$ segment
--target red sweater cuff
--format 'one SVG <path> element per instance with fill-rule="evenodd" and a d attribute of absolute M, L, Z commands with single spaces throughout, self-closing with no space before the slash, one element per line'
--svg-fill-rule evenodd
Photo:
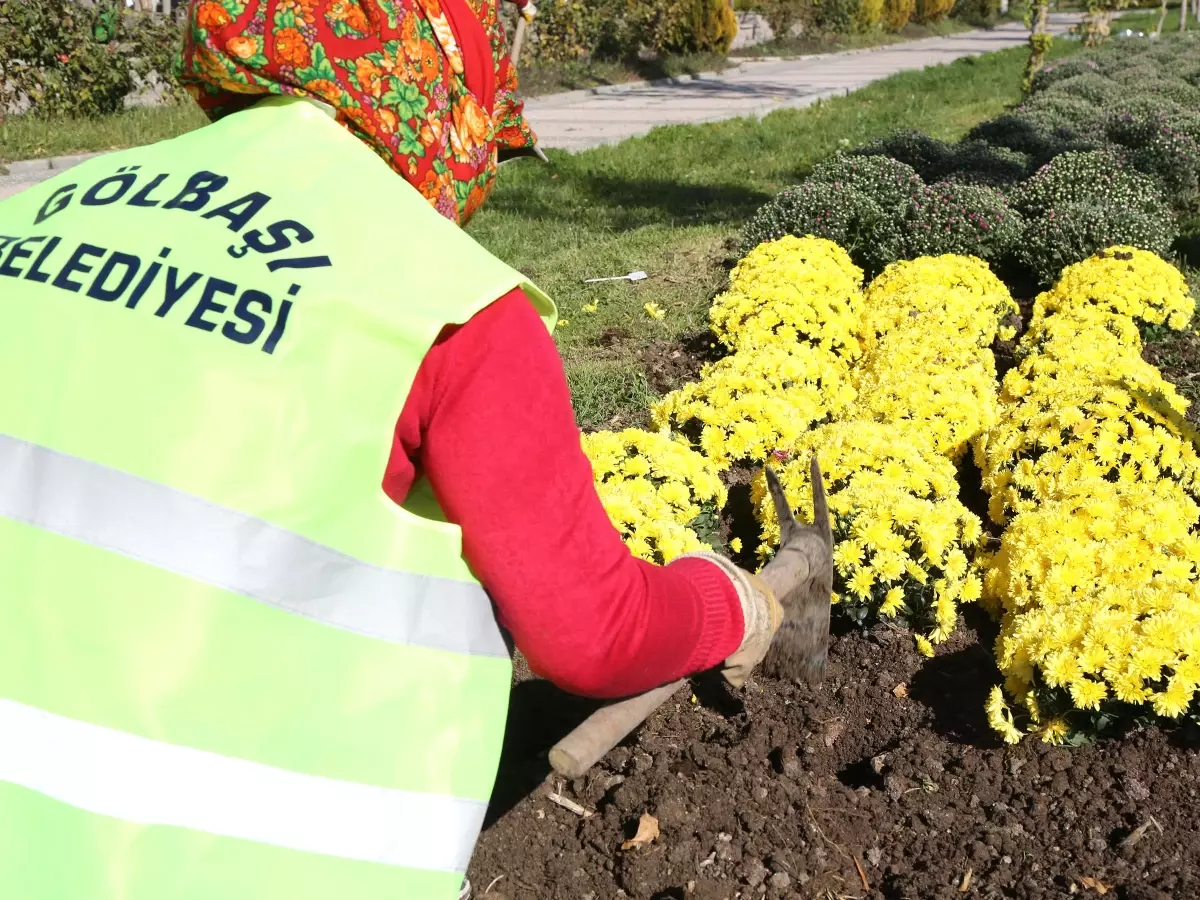
<path fill-rule="evenodd" d="M 730 579 L 716 564 L 697 558 L 685 558 L 674 561 L 667 567 L 683 577 L 697 592 L 701 610 L 700 636 L 686 665 L 686 672 L 696 672 L 706 670 L 721 663 L 736 651 L 742 642 L 744 631 L 744 619 L 740 600 Z"/>

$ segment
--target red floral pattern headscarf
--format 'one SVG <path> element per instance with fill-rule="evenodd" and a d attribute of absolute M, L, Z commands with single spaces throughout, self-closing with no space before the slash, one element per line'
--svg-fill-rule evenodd
<path fill-rule="evenodd" d="M 463 225 L 485 200 L 494 182 L 498 150 L 532 147 L 536 139 L 523 121 L 522 105 L 516 98 L 517 79 L 498 14 L 499 0 L 191 0 L 188 31 L 177 75 L 212 120 L 245 108 L 268 93 L 311 97 L 333 105 L 338 121 L 367 143 L 447 217 Z"/>

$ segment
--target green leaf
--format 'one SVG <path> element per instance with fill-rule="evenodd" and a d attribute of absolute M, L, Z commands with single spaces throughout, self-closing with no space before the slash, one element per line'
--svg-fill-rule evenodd
<path fill-rule="evenodd" d="M 423 116 L 428 106 L 428 100 L 416 85 L 404 83 L 394 76 L 389 79 L 389 89 L 381 99 L 382 103 L 393 108 L 402 120 L 418 119 Z"/>
<path fill-rule="evenodd" d="M 418 139 L 418 132 L 405 122 L 401 122 L 398 129 L 400 137 L 398 152 L 402 154 L 409 154 L 423 157 L 425 153 L 424 147 Z"/>
<path fill-rule="evenodd" d="M 322 45 L 317 43 L 312 50 L 312 66 L 297 72 L 298 76 L 306 80 L 322 79 L 332 81 L 337 81 L 337 74 L 329 60 Z"/>

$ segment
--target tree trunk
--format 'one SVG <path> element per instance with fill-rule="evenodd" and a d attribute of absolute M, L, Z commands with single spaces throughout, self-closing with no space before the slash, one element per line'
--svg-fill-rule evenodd
<path fill-rule="evenodd" d="M 1153 33 L 1153 37 L 1160 37 L 1163 29 L 1168 12 L 1167 0 L 1162 0 L 1158 22 Z"/>
<path fill-rule="evenodd" d="M 1048 32 L 1049 0 L 1038 0 L 1032 14 L 1032 19 L 1026 19 L 1030 24 L 1031 31 L 1029 41 L 1031 52 L 1026 68 L 1023 83 L 1024 90 L 1028 91 L 1032 83 L 1033 78 L 1043 65 L 1053 37 Z"/>
<path fill-rule="evenodd" d="M 1180 32 L 1186 32 L 1187 28 L 1188 0 L 1182 0 L 1181 4 L 1180 25 Z"/>

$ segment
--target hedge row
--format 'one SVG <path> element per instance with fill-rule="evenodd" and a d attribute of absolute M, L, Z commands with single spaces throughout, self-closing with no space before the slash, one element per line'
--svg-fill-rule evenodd
<path fill-rule="evenodd" d="M 123 2 L 105 2 L 90 8 L 72 0 L 36 0 L 32 2 L 0 2 L 0 118 L 8 111 L 32 108 L 41 116 L 86 116 L 119 111 L 140 78 L 144 83 L 159 83 L 170 96 L 179 96 L 172 78 L 172 58 L 179 44 L 180 24 L 173 19 L 125 9 Z"/>
<path fill-rule="evenodd" d="M 1110 246 L 1124 244 L 1167 255 L 1179 235 L 1179 221 L 1200 212 L 1200 39 L 1190 35 L 1153 42 L 1126 42 L 1046 67 L 1037 75 L 1027 100 L 1009 113 L 975 127 L 963 140 L 953 145 L 917 132 L 900 132 L 818 165 L 806 182 L 783 191 L 760 209 L 744 230 L 744 250 L 787 234 L 823 236 L 841 244 L 868 274 L 878 273 L 891 261 L 945 253 L 975 255 L 989 262 L 1017 294 L 1027 295 L 1052 283 L 1063 268 Z"/>

